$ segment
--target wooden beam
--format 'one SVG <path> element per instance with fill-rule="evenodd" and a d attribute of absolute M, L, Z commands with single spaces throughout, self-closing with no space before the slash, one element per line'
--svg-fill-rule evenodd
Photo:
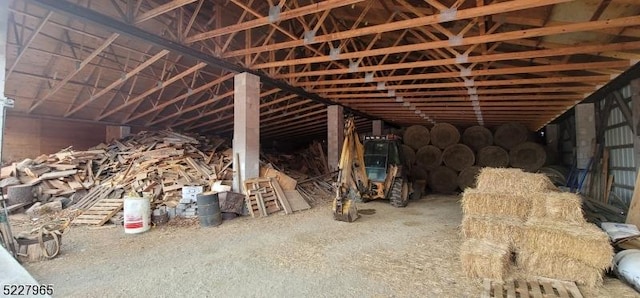
<path fill-rule="evenodd" d="M 142 101 L 148 96 L 158 91 L 191 74 L 205 67 L 208 64 L 201 62 L 194 66 L 172 77 L 165 81 L 159 83 L 152 88 L 151 88 L 137 96 L 114 108 L 98 116 L 95 120 L 101 120 L 115 113 L 132 105 Z"/>
<path fill-rule="evenodd" d="M 467 85 L 467 83 L 463 82 L 435 83 L 413 84 L 407 84 L 389 85 L 385 86 L 385 90 L 398 90 L 421 89 L 446 88 L 460 88 L 476 86 L 476 87 L 497 86 L 527 85 L 536 84 L 576 83 L 593 84 L 595 85 L 609 81 L 612 76 L 602 75 L 598 75 L 596 76 L 577 76 L 555 77 L 542 78 L 522 79 L 485 80 L 481 81 L 474 81 L 472 86 Z M 341 87 L 333 88 L 315 89 L 314 92 L 322 93 L 333 92 L 349 92 L 372 91 L 377 90 L 377 86 L 365 86 L 363 87 Z"/>
<path fill-rule="evenodd" d="M 173 0 L 173 1 L 163 4 L 147 11 L 135 17 L 134 24 L 140 23 L 178 8 L 197 1 L 198 0 Z"/>
<path fill-rule="evenodd" d="M 59 82 L 51 88 L 49 92 L 45 95 L 32 104 L 28 111 L 30 113 L 41 104 L 50 97 L 58 91 L 64 86 L 76 75 L 86 66 L 97 56 L 101 53 L 113 42 L 119 37 L 119 34 L 115 33 L 108 38 L 97 48 L 84 59 L 75 69 Z"/>
<path fill-rule="evenodd" d="M 140 72 L 144 69 L 163 57 L 170 52 L 167 50 L 163 50 L 158 53 L 146 61 L 127 73 L 121 78 L 113 82 L 108 86 L 96 93 L 76 107 L 72 109 L 63 116 L 67 117 L 75 113 L 111 90 L 115 88 L 123 83 L 133 76 Z"/>
<path fill-rule="evenodd" d="M 469 56 L 467 63 L 476 63 L 511 60 L 520 60 L 536 58 L 579 54 L 598 53 L 605 51 L 612 51 L 635 50 L 640 49 L 640 40 L 634 42 L 630 42 L 596 45 L 582 45 L 560 48 L 515 52 L 485 55 Z M 411 62 L 359 67 L 357 72 L 365 72 L 382 71 L 399 69 L 432 67 L 442 65 L 455 65 L 458 61 L 454 58 L 443 59 Z M 323 70 L 291 73 L 276 75 L 275 77 L 280 79 L 293 78 L 298 78 L 304 76 L 315 76 L 344 74 L 349 73 L 349 69 L 332 69 L 330 70 Z"/>
<path fill-rule="evenodd" d="M 352 30 L 327 34 L 321 36 L 317 36 L 309 43 L 322 43 L 351 38 L 383 32 L 387 32 L 447 22 L 447 18 L 443 18 L 441 14 L 437 14 L 429 16 L 407 20 L 398 21 L 391 23 L 360 28 Z M 537 7 L 567 2 L 572 0 L 513 0 L 484 6 L 471 8 L 457 11 L 456 15 L 454 20 L 460 20 L 495 14 L 521 10 Z M 233 57 L 262 52 L 267 51 L 272 51 L 300 46 L 304 45 L 305 41 L 301 39 L 293 41 L 283 42 L 262 47 L 256 47 L 248 49 L 239 50 L 226 53 L 223 57 Z"/>
<path fill-rule="evenodd" d="M 506 94 L 546 93 L 563 93 L 568 92 L 575 93 L 579 95 L 584 95 L 584 93 L 589 93 L 594 92 L 597 88 L 594 86 L 589 86 L 581 87 L 545 87 L 527 88 L 524 90 L 521 88 L 508 88 L 486 89 L 477 89 L 477 95 Z M 401 96 L 405 98 L 431 96 L 462 95 L 468 95 L 468 90 L 436 90 L 432 91 L 404 92 L 396 92 L 395 96 Z M 382 93 L 363 93 L 341 94 L 328 94 L 324 96 L 325 98 L 340 99 L 367 98 L 385 98 L 394 99 L 385 91 Z"/>
<path fill-rule="evenodd" d="M 134 120 L 138 119 L 156 111 L 156 110 L 161 109 L 185 99 L 192 95 L 194 95 L 209 89 L 229 79 L 233 78 L 234 74 L 233 73 L 229 73 L 223 76 L 222 76 L 195 89 L 191 90 L 172 99 L 161 103 L 151 109 L 144 111 L 125 120 L 124 123 L 128 123 Z M 178 112 L 178 114 L 182 114 L 182 112 Z"/>
<path fill-rule="evenodd" d="M 629 67 L 629 61 L 621 60 L 622 61 L 579 63 L 533 66 L 506 68 L 501 68 L 477 70 L 471 70 L 469 74 L 465 74 L 466 77 L 476 76 L 480 76 L 512 74 L 521 74 L 542 72 L 580 70 L 603 69 L 625 69 Z M 407 80 L 420 80 L 446 78 L 458 78 L 462 76 L 461 72 L 446 72 L 442 73 L 430 73 L 396 76 L 374 77 L 372 82 L 404 81 Z M 358 78 L 356 79 L 326 80 L 311 81 L 296 83 L 296 86 L 310 87 L 315 86 L 341 84 L 350 84 L 365 83 L 365 78 Z"/>
<path fill-rule="evenodd" d="M 459 46 L 464 46 L 495 42 L 500 42 L 517 39 L 547 36 L 557 34 L 562 34 L 595 30 L 606 28 L 627 27 L 640 25 L 640 16 L 634 16 L 601 21 L 597 21 L 545 27 L 541 28 L 522 30 L 489 34 L 481 36 L 473 36 L 464 38 L 460 41 Z M 371 50 L 340 54 L 340 59 L 355 59 L 363 57 L 417 51 L 451 47 L 450 40 L 442 40 L 423 43 L 419 43 L 393 47 L 379 48 Z M 284 61 L 279 61 L 271 62 L 255 65 L 254 69 L 259 69 L 283 66 L 326 62 L 334 60 L 331 56 L 317 56 L 314 57 Z M 228 55 L 225 57 L 234 57 Z"/>
<path fill-rule="evenodd" d="M 309 5 L 299 8 L 281 12 L 278 18 L 279 22 L 305 15 L 315 13 L 334 8 L 354 4 L 365 0 L 327 0 L 325 1 Z M 198 41 L 228 34 L 261 26 L 270 24 L 271 22 L 268 16 L 259 18 L 249 21 L 197 34 L 187 38 L 185 42 L 190 43 Z M 241 56 L 254 53 L 246 53 Z"/>
<path fill-rule="evenodd" d="M 35 39 L 35 38 L 44 27 L 51 16 L 52 16 L 53 12 L 49 11 L 41 20 L 38 25 L 34 30 L 27 40 L 20 46 L 20 50 L 17 56 L 12 64 L 8 69 L 5 79 L 8 80 L 10 76 L 21 59 L 24 55 L 31 44 Z M 6 22 L 6 20 L 2 20 L 2 22 Z"/>

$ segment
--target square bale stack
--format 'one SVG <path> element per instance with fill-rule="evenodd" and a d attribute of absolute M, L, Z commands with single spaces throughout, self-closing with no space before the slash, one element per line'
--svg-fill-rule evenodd
<path fill-rule="evenodd" d="M 511 260 L 511 251 L 507 245 L 501 245 L 486 241 L 474 239 L 469 239 L 464 242 L 461 249 L 460 255 L 463 273 L 469 277 L 491 278 L 490 279 L 502 280 L 508 271 Z"/>
<path fill-rule="evenodd" d="M 561 193 L 545 175 L 528 173 L 518 169 L 505 169 L 483 168 L 479 175 L 476 189 L 467 189 L 463 195 L 462 202 L 463 216 L 461 231 L 466 240 L 461 249 L 461 259 L 464 273 L 471 277 L 503 278 L 510 264 L 510 257 L 501 258 L 506 250 L 509 257 L 512 249 L 517 255 L 517 265 L 529 275 L 546 277 L 573 281 L 590 286 L 596 286 L 602 284 L 602 274 L 610 265 L 613 254 L 607 235 L 596 226 L 586 223 L 582 213 L 582 200 L 577 194 Z M 492 272 L 482 272 L 477 266 L 489 267 Z M 494 268 L 487 262 L 497 262 Z"/>

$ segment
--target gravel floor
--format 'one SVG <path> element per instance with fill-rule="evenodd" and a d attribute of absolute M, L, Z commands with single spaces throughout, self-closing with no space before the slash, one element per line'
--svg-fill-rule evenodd
<path fill-rule="evenodd" d="M 156 227 L 149 232 L 136 235 L 125 235 L 121 227 L 97 229 L 75 227 L 64 236 L 63 253 L 54 260 L 24 265 L 40 283 L 55 285 L 55 297 L 223 297 L 479 297 L 481 290 L 480 280 L 464 278 L 459 267 L 458 249 L 461 243 L 457 228 L 462 218 L 457 196 L 429 196 L 417 201 L 412 201 L 407 208 L 393 208 L 386 202 L 371 202 L 358 207 L 374 214 L 364 215 L 354 223 L 337 222 L 332 219 L 329 204 L 291 215 L 277 215 L 261 219 L 241 218 L 227 221 L 219 227 L 201 228 L 196 225 Z M 586 297 L 639 297 L 635 292 L 615 279 L 607 279 L 604 288 L 596 290 L 582 289 Z"/>

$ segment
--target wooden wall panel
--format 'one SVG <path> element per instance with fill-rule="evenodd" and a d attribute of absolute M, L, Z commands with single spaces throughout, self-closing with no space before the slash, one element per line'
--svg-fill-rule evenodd
<path fill-rule="evenodd" d="M 4 137 L 3 161 L 14 161 L 23 159 L 28 157 L 32 158 L 42 154 L 47 154 L 54 153 L 64 148 L 71 146 L 77 150 L 83 150 L 99 144 L 105 141 L 106 133 L 105 125 L 60 120 L 42 119 L 23 117 L 12 115 L 7 115 L 5 132 Z"/>

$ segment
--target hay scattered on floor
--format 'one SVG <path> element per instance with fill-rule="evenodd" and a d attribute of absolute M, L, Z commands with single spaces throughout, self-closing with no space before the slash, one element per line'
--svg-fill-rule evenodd
<path fill-rule="evenodd" d="M 511 262 L 511 252 L 508 246 L 475 239 L 466 240 L 462 245 L 460 254 L 462 269 L 463 273 L 468 277 L 477 278 L 477 277 L 494 279 L 498 280 L 502 280 L 507 273 Z"/>
<path fill-rule="evenodd" d="M 461 227 L 461 231 L 464 237 L 468 239 L 475 239 L 484 240 L 496 243 L 502 243 L 511 247 L 517 247 L 522 230 L 523 221 L 517 218 L 507 217 L 500 217 L 496 216 L 492 217 L 486 216 L 465 216 L 462 221 Z"/>
<path fill-rule="evenodd" d="M 578 194 L 563 192 L 546 192 L 544 193 L 535 193 L 531 195 L 531 210 L 530 217 L 537 220 L 544 219 L 552 220 L 576 224 L 585 224 L 586 222 L 582 210 L 582 199 Z"/>
<path fill-rule="evenodd" d="M 609 238 L 606 233 L 593 224 L 569 224 L 562 222 L 547 220 L 529 219 L 523 228 L 523 237 L 519 238 L 519 242 L 517 246 L 524 250 L 539 253 L 544 255 L 561 256 L 577 260 L 597 269 L 605 269 L 609 268 L 613 257 L 613 249 L 609 242 Z"/>
<path fill-rule="evenodd" d="M 509 217 L 513 217 L 521 220 L 521 222 L 525 220 L 530 212 L 531 206 L 531 201 L 527 197 L 501 193 L 490 193 L 479 191 L 475 189 L 467 189 L 462 196 L 462 205 L 463 213 L 467 216 L 488 216 Z"/>
<path fill-rule="evenodd" d="M 535 192 L 557 191 L 557 189 L 545 174 L 525 173 L 520 169 L 488 168 L 483 168 L 478 176 L 477 185 L 477 190 L 492 193 L 502 193 L 511 194 L 519 196 L 527 196 Z"/>
<path fill-rule="evenodd" d="M 523 270 L 529 275 L 565 280 L 574 281 L 580 284 L 585 285 L 590 287 L 601 286 L 603 282 L 603 276 L 604 270 L 592 267 L 584 263 L 577 260 L 562 256 L 533 253 L 526 251 L 521 251 L 517 253 L 516 262 L 518 267 Z"/>

